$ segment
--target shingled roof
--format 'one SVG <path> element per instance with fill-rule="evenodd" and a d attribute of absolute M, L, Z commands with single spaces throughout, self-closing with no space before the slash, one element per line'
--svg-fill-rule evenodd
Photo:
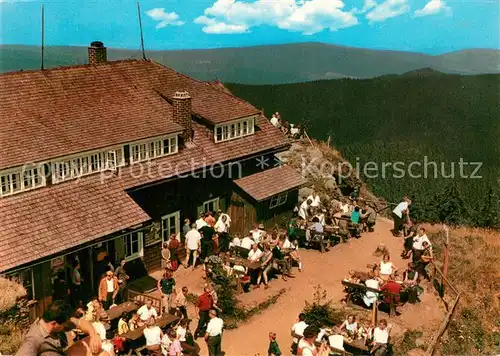
<path fill-rule="evenodd" d="M 253 135 L 226 142 L 214 143 L 212 131 L 200 124 L 193 123 L 194 134 L 193 143 L 176 154 L 152 160 L 149 164 L 148 174 L 139 174 L 144 167 L 139 164 L 120 168 L 117 175 L 102 181 L 100 175 L 92 175 L 0 199 L 0 215 L 3 221 L 0 227 L 0 272 L 43 258 L 49 258 L 65 250 L 149 220 L 149 216 L 140 209 L 126 192 L 126 190 L 165 179 L 216 163 L 252 157 L 271 150 L 282 150 L 288 148 L 289 142 L 265 117 L 260 116 L 256 123 L 259 128 Z"/>
<path fill-rule="evenodd" d="M 262 201 L 280 193 L 296 188 L 306 183 L 306 180 L 297 172 L 293 168 L 283 165 L 235 180 L 234 183 L 253 198 L 257 201 Z"/>
<path fill-rule="evenodd" d="M 178 90 L 188 90 L 192 98 L 193 114 L 206 120 L 213 125 L 260 113 L 257 109 L 248 103 L 207 83 L 195 80 L 152 61 L 138 60 L 125 60 L 96 65 L 86 65 L 38 71 L 14 72 L 0 75 L 1 122 L 0 140 L 2 147 L 0 154 L 0 169 L 22 165 L 29 162 L 39 162 L 58 157 L 156 136 L 183 131 L 183 127 L 173 122 L 173 110 L 168 102 Z"/>

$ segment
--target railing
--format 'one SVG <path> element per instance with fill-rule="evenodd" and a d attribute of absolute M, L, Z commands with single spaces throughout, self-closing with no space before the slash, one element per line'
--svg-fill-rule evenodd
<path fill-rule="evenodd" d="M 432 339 L 426 351 L 427 354 L 432 356 L 435 353 L 439 340 L 446 330 L 461 296 L 461 292 L 447 279 L 447 274 L 449 259 L 449 228 L 444 224 L 444 229 L 446 236 L 443 264 L 443 269 L 441 270 L 432 260 L 431 263 L 434 268 L 434 271 L 430 282 L 434 285 L 438 285 L 440 289 L 438 292 L 441 299 L 445 305 L 447 312 L 439 328 L 432 338 Z M 452 301 L 450 305 L 445 299 L 444 287 L 446 284 L 451 292 Z"/>
<path fill-rule="evenodd" d="M 132 302 L 142 304 L 140 305 L 145 304 L 149 301 L 151 301 L 153 307 L 158 310 L 156 311 L 161 311 L 161 299 L 159 298 L 137 292 L 129 289 L 127 299 Z"/>

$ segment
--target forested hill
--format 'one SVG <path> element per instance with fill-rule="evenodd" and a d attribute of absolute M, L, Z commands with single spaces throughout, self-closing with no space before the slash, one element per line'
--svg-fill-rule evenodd
<path fill-rule="evenodd" d="M 212 81 L 217 78 L 225 82 L 252 84 L 277 84 L 349 77 L 362 78 L 370 78 L 388 74 L 399 74 L 425 67 L 430 67 L 445 73 L 466 74 L 500 73 L 500 51 L 492 49 L 468 49 L 434 56 L 421 53 L 369 49 L 339 46 L 322 43 L 294 43 L 288 44 L 246 47 L 172 51 L 146 51 L 147 58 L 154 60 L 200 80 Z M 40 68 L 40 48 L 35 46 L 9 45 L 0 45 L 0 72 Z M 87 63 L 87 48 L 75 46 L 46 46 L 44 54 L 45 68 Z M 142 54 L 136 50 L 108 48 L 108 60 L 132 58 L 142 58 Z"/>
<path fill-rule="evenodd" d="M 253 86 L 234 84 L 225 84 L 234 94 L 247 100 L 259 108 L 263 108 L 267 116 L 278 110 L 284 120 L 305 125 L 310 136 L 324 141 L 330 137 L 331 141 L 351 163 L 363 166 L 368 162 L 375 162 L 378 172 L 370 171 L 364 177 L 375 193 L 391 201 L 397 201 L 405 194 L 415 197 L 414 213 L 424 220 L 447 220 L 451 223 L 468 223 L 478 225 L 498 225 L 498 193 L 500 182 L 500 75 L 486 75 L 470 76 L 448 75 L 426 69 L 397 76 L 388 76 L 365 80 L 343 79 L 281 85 Z M 481 162 L 481 169 L 475 175 L 483 178 L 472 178 L 471 174 L 477 165 L 471 162 Z"/>

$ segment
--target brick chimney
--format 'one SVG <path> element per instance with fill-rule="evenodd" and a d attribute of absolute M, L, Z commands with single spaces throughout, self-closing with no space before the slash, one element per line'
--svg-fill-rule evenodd
<path fill-rule="evenodd" d="M 97 41 L 93 41 L 88 48 L 88 63 L 93 65 L 101 63 L 106 63 L 107 61 L 107 50 L 103 43 L 104 42 Z"/>
<path fill-rule="evenodd" d="M 186 91 L 177 91 L 174 95 L 172 100 L 173 110 L 173 120 L 180 125 L 185 129 L 183 136 L 185 142 L 191 141 L 193 137 L 192 124 L 191 116 L 192 108 L 192 100 L 190 94 Z"/>

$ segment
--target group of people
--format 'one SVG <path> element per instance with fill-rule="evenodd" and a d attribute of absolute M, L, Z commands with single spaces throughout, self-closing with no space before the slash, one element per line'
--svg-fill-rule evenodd
<path fill-rule="evenodd" d="M 314 191 L 295 208 L 296 218 L 290 221 L 289 229 L 295 236 L 299 235 L 300 244 L 312 246 L 318 245 L 323 253 L 328 250 L 327 246 L 332 243 L 337 243 L 351 237 L 360 238 L 363 231 L 373 231 L 374 229 L 377 214 L 375 210 L 361 198 L 359 198 L 356 189 L 351 196 L 343 201 L 334 200 L 322 203 L 321 199 L 318 194 Z M 301 236 L 301 230 L 305 232 Z"/>
<path fill-rule="evenodd" d="M 376 327 L 368 321 L 361 323 L 357 323 L 355 315 L 348 315 L 346 319 L 340 325 L 336 325 L 325 327 L 320 327 L 314 324 L 309 325 L 306 320 L 306 315 L 301 313 L 291 328 L 292 344 L 289 352 L 294 355 L 325 356 L 335 354 L 343 354 L 345 351 L 344 345 L 345 341 L 351 343 L 356 340 L 360 340 L 362 344 L 370 349 L 370 354 L 377 355 L 385 355 L 388 348 L 389 336 L 391 327 L 385 319 L 381 319 Z M 269 355 L 281 355 L 281 351 L 277 345 L 276 334 L 272 333 L 270 335 Z M 276 353 L 276 348 L 280 353 Z"/>
<path fill-rule="evenodd" d="M 283 121 L 279 112 L 275 112 L 272 116 L 270 120 L 271 124 L 282 131 L 286 135 L 294 139 L 299 139 L 303 138 L 305 134 L 302 126 L 290 123 L 287 120 Z"/>

